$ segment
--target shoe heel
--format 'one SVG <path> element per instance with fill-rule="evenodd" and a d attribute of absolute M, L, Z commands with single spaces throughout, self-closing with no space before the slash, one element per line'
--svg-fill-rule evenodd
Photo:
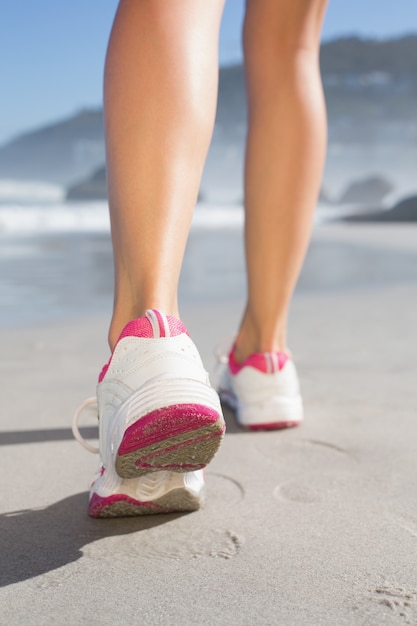
<path fill-rule="evenodd" d="M 119 414 L 118 421 L 129 424 L 123 433 L 117 452 L 115 464 L 117 474 L 123 478 L 130 478 L 151 472 L 165 470 L 179 472 L 193 471 L 205 467 L 212 459 L 218 450 L 225 430 L 225 425 L 218 396 L 212 388 L 202 382 L 170 379 L 164 383 L 163 404 L 161 400 L 161 386 L 159 382 L 135 393 L 123 409 L 124 416 Z"/>

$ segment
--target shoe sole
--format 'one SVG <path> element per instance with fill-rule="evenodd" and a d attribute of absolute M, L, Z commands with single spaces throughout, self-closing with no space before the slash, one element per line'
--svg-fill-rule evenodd
<path fill-rule="evenodd" d="M 177 404 L 157 409 L 141 417 L 125 430 L 115 461 L 115 468 L 118 475 L 123 478 L 131 478 L 162 470 L 181 472 L 193 471 L 205 467 L 213 458 L 220 446 L 225 429 L 222 413 L 204 404 Z"/>
<path fill-rule="evenodd" d="M 140 501 L 124 494 L 119 494 L 103 497 L 95 493 L 90 497 L 88 512 L 89 516 L 95 518 L 114 518 L 185 512 L 190 512 L 198 510 L 201 507 L 202 499 L 201 495 L 195 495 L 184 489 L 179 488 L 171 491 L 167 494 L 153 501 Z"/>
<path fill-rule="evenodd" d="M 262 431 L 275 430 L 279 430 L 296 427 L 301 424 L 302 420 L 297 421 L 282 421 L 260 424 L 244 426 L 242 424 L 242 427 L 252 431 Z"/>
<path fill-rule="evenodd" d="M 251 431 L 284 430 L 282 429 L 297 427 L 303 422 L 303 412 L 301 399 L 293 400 L 284 404 L 279 410 L 290 413 L 291 417 L 288 414 L 285 418 L 277 419 L 275 414 L 270 420 L 266 417 L 260 418 L 259 412 L 254 409 L 253 412 L 256 416 L 253 420 L 246 418 L 243 422 L 241 418 L 241 409 L 237 397 L 228 390 L 219 390 L 220 399 L 223 404 L 228 406 L 235 414 L 237 423 L 241 427 Z"/>

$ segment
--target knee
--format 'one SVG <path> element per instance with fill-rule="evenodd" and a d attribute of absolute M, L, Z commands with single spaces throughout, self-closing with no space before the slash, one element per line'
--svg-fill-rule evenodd
<path fill-rule="evenodd" d="M 309 56 L 317 57 L 319 49 L 321 29 L 328 0 L 248 0 L 243 31 L 243 45 L 246 60 L 252 63 L 264 63 L 273 62 L 277 67 L 281 63 L 285 65 L 298 56 L 301 51 Z"/>

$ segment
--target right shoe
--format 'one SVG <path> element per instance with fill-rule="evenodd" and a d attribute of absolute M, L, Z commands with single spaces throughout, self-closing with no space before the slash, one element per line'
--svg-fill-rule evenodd
<path fill-rule="evenodd" d="M 212 459 L 219 448 L 225 430 L 225 426 L 218 394 L 211 386 L 197 350 L 182 322 L 157 310 L 148 310 L 145 316 L 131 321 L 121 333 L 110 359 L 101 372 L 97 388 L 97 398 L 99 421 L 99 451 L 103 467 L 116 473 L 122 479 L 136 478 L 152 472 L 170 471 L 177 472 L 193 472 L 206 466 Z M 73 428 L 76 439 L 82 442 L 77 427 L 79 411 L 76 415 Z"/>
<path fill-rule="evenodd" d="M 237 421 L 240 425 L 251 430 L 265 430 L 282 429 L 299 425 L 303 419 L 303 405 L 297 373 L 293 362 L 289 354 L 282 352 L 270 352 L 250 355 L 243 364 L 238 364 L 234 358 L 234 345 L 228 355 L 220 358 L 222 370 L 219 377 L 218 389 L 221 400 L 236 412 Z"/>

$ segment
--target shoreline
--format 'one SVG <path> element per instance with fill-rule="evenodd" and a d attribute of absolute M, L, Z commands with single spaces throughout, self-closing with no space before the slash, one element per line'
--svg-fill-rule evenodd
<path fill-rule="evenodd" d="M 51 235 L 29 238 L 9 238 L 3 252 L 3 278 L 1 282 L 2 300 L 0 311 L 0 330 L 69 322 L 73 319 L 98 315 L 111 316 L 113 293 L 113 263 L 109 233 Z M 417 281 L 417 224 L 341 224 L 336 222 L 315 226 L 304 266 L 295 293 L 295 299 L 306 293 L 327 292 L 338 293 L 359 288 L 363 290 Z M 216 231 L 193 229 L 190 234 L 180 281 L 180 305 L 183 312 L 194 305 L 236 301 L 243 302 L 246 290 L 242 231 L 236 228 Z"/>

